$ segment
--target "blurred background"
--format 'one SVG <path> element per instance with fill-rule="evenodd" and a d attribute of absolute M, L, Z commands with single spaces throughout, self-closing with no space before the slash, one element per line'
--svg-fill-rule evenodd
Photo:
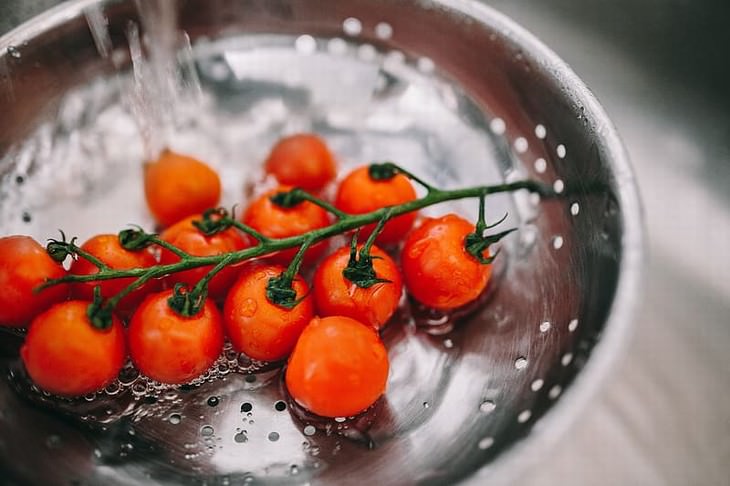
<path fill-rule="evenodd" d="M 520 486 L 567 485 L 730 485 L 730 88 L 730 2 L 724 0 L 492 0 L 486 2 L 525 26 L 569 63 L 602 102 L 624 139 L 635 168 L 645 207 L 648 255 L 642 300 L 635 321 L 635 333 L 603 388 L 560 442 L 523 475 Z M 42 10 L 63 2 L 55 0 L 0 0 L 0 35 Z"/>

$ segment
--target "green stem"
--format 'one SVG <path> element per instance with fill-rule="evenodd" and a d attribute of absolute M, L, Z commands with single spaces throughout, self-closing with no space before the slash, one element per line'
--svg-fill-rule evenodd
<path fill-rule="evenodd" d="M 468 198 L 476 198 L 498 193 L 510 192 L 524 189 L 545 196 L 550 196 L 554 194 L 550 188 L 543 184 L 532 181 L 520 181 L 489 186 L 479 186 L 450 190 L 433 190 L 423 197 L 398 205 L 379 209 L 365 214 L 347 215 L 330 225 L 300 235 L 284 238 L 266 239 L 257 246 L 229 253 L 207 256 L 191 256 L 174 263 L 151 267 L 120 270 L 104 269 L 93 275 L 71 275 L 48 281 L 40 287 L 44 288 L 64 283 L 99 281 L 130 277 L 147 280 L 204 266 L 217 265 L 224 259 L 233 264 L 292 248 L 301 246 L 306 243 L 313 244 L 337 235 L 342 234 L 379 221 L 389 214 L 392 218 L 444 202 Z"/>

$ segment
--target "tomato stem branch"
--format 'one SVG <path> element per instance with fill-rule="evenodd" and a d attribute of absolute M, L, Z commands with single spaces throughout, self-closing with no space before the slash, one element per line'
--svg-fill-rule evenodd
<path fill-rule="evenodd" d="M 299 189 L 294 195 L 325 208 L 339 218 L 328 226 L 295 236 L 283 238 L 268 238 L 231 218 L 226 210 L 222 208 L 207 211 L 199 229 L 207 234 L 213 234 L 233 226 L 257 239 L 259 245 L 228 253 L 208 256 L 194 256 L 166 245 L 155 235 L 144 233 L 141 229 L 125 230 L 127 239 L 134 243 L 133 247 L 139 249 L 154 243 L 176 253 L 180 258 L 178 262 L 147 267 L 117 270 L 101 265 L 97 273 L 89 275 L 67 275 L 61 278 L 49 280 L 40 286 L 38 290 L 48 287 L 65 283 L 96 282 L 121 278 L 136 278 L 135 282 L 106 302 L 105 307 L 114 306 L 125 296 L 151 279 L 205 266 L 214 266 L 213 271 L 217 272 L 226 266 L 293 248 L 300 247 L 296 258 L 282 276 L 290 283 L 298 272 L 305 251 L 312 245 L 328 238 L 355 230 L 374 223 L 384 225 L 388 219 L 448 201 L 469 198 L 479 198 L 481 203 L 487 195 L 525 190 L 545 196 L 555 195 L 551 188 L 544 184 L 529 180 L 486 186 L 478 186 L 449 190 L 438 189 L 418 179 L 394 164 L 389 163 L 385 168 L 403 173 L 429 190 L 425 196 L 402 204 L 383 208 L 364 214 L 345 214 L 327 203 Z M 48 250 L 55 259 L 79 252 L 72 239 L 70 243 L 52 240 L 48 246 Z M 498 237 L 504 236 L 504 232 L 499 235 L 481 238 L 480 246 L 488 239 L 492 243 Z M 204 282 L 190 292 L 194 294 L 208 284 Z M 372 234 L 368 241 L 371 245 L 376 235 Z M 484 223 L 482 231 L 489 227 Z M 87 258 L 82 252 L 78 255 Z"/>

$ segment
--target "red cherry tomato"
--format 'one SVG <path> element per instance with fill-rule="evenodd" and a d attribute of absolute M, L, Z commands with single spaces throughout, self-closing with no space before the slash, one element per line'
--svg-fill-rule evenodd
<path fill-rule="evenodd" d="M 156 161 L 145 164 L 144 172 L 144 183 L 146 200 L 149 208 L 156 220 L 163 226 L 169 226 L 184 218 L 204 211 L 218 205 L 221 193 L 221 185 L 219 177 L 216 172 L 207 165 L 197 159 L 165 150 Z"/>
<path fill-rule="evenodd" d="M 369 166 L 363 166 L 353 171 L 341 182 L 336 196 L 335 207 L 350 214 L 361 214 L 371 212 L 387 206 L 402 204 L 413 200 L 417 197 L 414 187 L 406 176 L 399 174 L 388 180 L 374 180 L 369 173 Z M 377 241 L 382 244 L 393 244 L 401 240 L 411 228 L 416 218 L 416 212 L 400 215 L 387 222 Z M 371 224 L 363 228 L 360 233 L 361 239 L 366 239 L 373 231 L 375 224 Z"/>
<path fill-rule="evenodd" d="M 314 318 L 302 333 L 289 360 L 285 377 L 287 389 L 294 400 L 309 411 L 324 417 L 346 417 L 360 413 L 372 405 L 385 391 L 389 367 L 387 352 L 378 335 L 373 328 L 348 317 L 333 316 L 322 318 Z"/>
<path fill-rule="evenodd" d="M 43 247 L 30 237 L 24 236 L 10 236 L 0 238 L 0 326 L 22 327 L 28 324 L 34 317 L 54 304 L 64 300 L 68 295 L 68 286 L 62 285 L 47 288 L 38 293 L 33 291 L 48 279 L 55 279 L 63 277 L 66 273 L 62 266 L 56 262 L 48 255 Z"/>
<path fill-rule="evenodd" d="M 484 265 L 466 251 L 464 243 L 466 236 L 475 231 L 474 224 L 454 214 L 449 214 L 438 218 L 428 218 L 418 227 L 411 232 L 404 245 L 401 258 L 404 279 L 408 292 L 419 301 L 429 307 L 441 310 L 450 310 L 464 305 L 474 300 L 484 291 L 491 274 L 491 265 Z M 488 258 L 488 250 L 483 255 Z"/>
<path fill-rule="evenodd" d="M 117 235 L 103 234 L 92 237 L 82 245 L 81 249 L 96 257 L 112 269 L 119 270 L 151 267 L 157 263 L 153 255 L 146 250 L 130 251 L 121 246 Z M 77 299 L 93 301 L 93 291 L 95 286 L 100 285 L 103 298 L 109 298 L 120 292 L 135 281 L 135 278 L 122 278 L 95 282 L 75 283 L 72 288 L 72 295 Z M 129 316 L 145 296 L 150 292 L 156 290 L 157 282 L 149 282 L 148 284 L 134 291 L 122 299 L 116 308 L 121 316 Z M 97 267 L 86 259 L 79 257 L 71 266 L 70 273 L 77 275 L 89 275 L 98 273 Z"/>
<path fill-rule="evenodd" d="M 269 191 L 252 202 L 243 215 L 242 221 L 265 236 L 272 238 L 282 238 L 300 235 L 313 230 L 330 225 L 330 219 L 326 210 L 308 201 L 304 201 L 290 208 L 281 207 L 273 202 L 270 198 L 278 193 L 288 191 L 293 188 L 286 186 L 280 186 L 279 188 Z M 275 254 L 271 259 L 277 263 L 286 264 L 292 260 L 297 250 L 293 248 Z M 327 249 L 323 243 L 319 243 L 312 246 L 306 254 L 306 261 L 313 261 Z"/>
<path fill-rule="evenodd" d="M 391 318 L 399 303 L 402 292 L 402 279 L 396 264 L 389 255 L 374 245 L 370 251 L 376 278 L 390 281 L 375 284 L 368 288 L 361 288 L 343 276 L 343 270 L 347 267 L 350 257 L 350 246 L 344 246 L 327 257 L 316 270 L 313 283 L 314 293 L 317 310 L 323 316 L 346 316 L 370 325 L 377 329 L 381 327 Z M 363 247 L 359 244 L 358 251 Z"/>
<path fill-rule="evenodd" d="M 243 271 L 239 279 L 231 290 L 226 300 L 223 315 L 227 333 L 235 349 L 254 359 L 265 361 L 277 361 L 289 356 L 302 331 L 314 315 L 313 298 L 308 294 L 309 290 L 305 281 L 299 277 L 295 278 L 292 285 L 300 302 L 291 310 L 274 304 L 267 299 L 266 290 L 269 279 L 279 276 L 286 268 L 275 265 L 251 265 Z"/>
<path fill-rule="evenodd" d="M 281 139 L 273 148 L 265 163 L 265 170 L 269 173 L 274 175 L 280 184 L 295 186 L 310 191 L 319 191 L 335 178 L 336 172 L 336 165 L 333 157 L 325 142 L 318 135 L 304 133 L 290 136 Z"/>
<path fill-rule="evenodd" d="M 33 320 L 20 353 L 28 374 L 36 385 L 47 392 L 64 396 L 80 396 L 100 390 L 116 378 L 126 359 L 124 332 L 120 321 L 113 316 L 111 328 L 104 330 L 94 328 L 87 315 L 87 309 L 91 302 L 74 300 L 56 304 Z"/>
<path fill-rule="evenodd" d="M 211 236 L 206 236 L 193 225 L 193 221 L 200 220 L 202 216 L 193 216 L 180 221 L 163 232 L 160 236 L 163 240 L 194 256 L 211 256 L 241 250 L 251 245 L 249 240 L 239 234 L 236 229 L 231 228 Z M 215 275 L 209 284 L 208 291 L 209 296 L 215 300 L 222 300 L 236 278 L 239 270 L 237 266 L 228 266 Z M 176 283 L 185 283 L 191 288 L 211 270 L 212 266 L 205 266 L 170 275 L 166 280 L 172 285 Z M 179 257 L 163 247 L 160 258 L 162 264 L 170 264 L 180 261 Z"/>
<path fill-rule="evenodd" d="M 184 384 L 199 376 L 212 366 L 222 351 L 224 340 L 224 335 L 220 313 L 214 304 L 208 298 L 199 313 L 191 317 L 185 317 L 178 314 L 169 307 L 168 300 L 173 294 L 172 289 L 148 296 L 135 312 L 128 329 L 128 337 L 130 354 L 134 363 L 143 374 L 162 383 L 175 384 Z"/>

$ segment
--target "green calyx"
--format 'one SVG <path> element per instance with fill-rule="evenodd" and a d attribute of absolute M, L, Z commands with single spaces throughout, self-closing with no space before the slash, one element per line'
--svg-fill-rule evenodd
<path fill-rule="evenodd" d="M 371 179 L 378 181 L 382 181 L 389 180 L 396 176 L 399 172 L 398 167 L 394 164 L 390 162 L 383 163 L 374 163 L 369 165 L 368 170 L 369 175 Z"/>
<path fill-rule="evenodd" d="M 360 288 L 369 288 L 380 283 L 391 283 L 391 281 L 386 279 L 378 278 L 373 265 L 373 260 L 380 257 L 374 257 L 370 255 L 370 247 L 364 245 L 358 253 L 357 248 L 357 244 L 358 234 L 356 233 L 352 239 L 350 249 L 350 257 L 347 265 L 343 270 L 343 276 L 348 280 L 356 285 Z"/>
<path fill-rule="evenodd" d="M 270 195 L 270 200 L 276 205 L 283 208 L 288 209 L 292 208 L 302 203 L 305 199 L 299 189 L 296 188 L 289 191 L 279 192 L 271 196 Z"/>
<path fill-rule="evenodd" d="M 125 249 L 131 251 L 139 251 L 144 249 L 155 243 L 155 239 L 156 235 L 147 233 L 140 227 L 136 226 L 136 227 L 121 231 L 118 235 L 120 245 Z"/>
<path fill-rule="evenodd" d="M 87 307 L 87 315 L 93 327 L 100 330 L 106 330 L 112 327 L 113 319 L 113 307 L 109 305 L 104 300 L 101 295 L 101 287 L 97 285 L 94 287 L 92 303 Z"/>
<path fill-rule="evenodd" d="M 205 211 L 202 215 L 202 219 L 192 221 L 193 226 L 206 236 L 212 236 L 226 230 L 234 225 L 234 220 L 229 215 L 228 211 L 223 208 L 213 208 Z"/>
<path fill-rule="evenodd" d="M 177 283 L 174 287 L 172 296 L 168 300 L 168 304 L 171 309 L 183 317 L 192 317 L 198 314 L 202 309 L 205 303 L 207 295 L 207 287 L 203 287 L 203 291 L 199 292 L 194 289 L 190 291 L 185 283 Z"/>

